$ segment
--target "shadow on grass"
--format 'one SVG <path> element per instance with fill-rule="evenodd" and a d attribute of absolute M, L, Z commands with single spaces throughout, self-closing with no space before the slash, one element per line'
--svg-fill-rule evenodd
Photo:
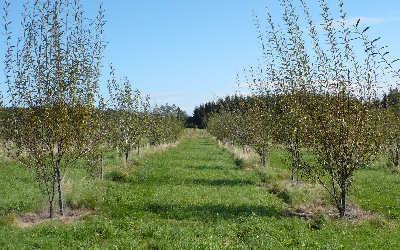
<path fill-rule="evenodd" d="M 187 166 L 187 168 L 197 170 L 225 170 L 230 169 L 226 166 L 220 165 L 191 165 Z"/>
<path fill-rule="evenodd" d="M 240 169 L 244 169 L 246 166 L 246 164 L 244 160 L 242 159 L 235 158 L 235 165 Z"/>
<path fill-rule="evenodd" d="M 185 185 L 190 186 L 195 185 L 213 187 L 226 187 L 243 186 L 247 186 L 256 185 L 256 182 L 250 180 L 236 179 L 203 179 L 181 178 L 173 176 L 155 177 L 148 178 L 144 177 L 136 176 L 129 178 L 128 182 L 134 185 L 147 184 L 159 186 L 164 185 Z M 117 181 L 122 183 L 125 181 L 119 179 Z"/>
<path fill-rule="evenodd" d="M 191 179 L 192 183 L 196 185 L 213 186 L 240 186 L 251 185 L 255 185 L 255 183 L 254 181 L 238 179 Z"/>
<path fill-rule="evenodd" d="M 196 205 L 184 207 L 176 205 L 169 205 L 151 204 L 145 209 L 150 212 L 158 215 L 165 219 L 186 220 L 184 219 L 205 220 L 220 220 L 233 219 L 242 217 L 246 217 L 254 215 L 265 217 L 282 217 L 283 212 L 274 207 L 265 206 L 243 205 L 236 206 L 218 205 L 209 204 L 203 205 Z"/>

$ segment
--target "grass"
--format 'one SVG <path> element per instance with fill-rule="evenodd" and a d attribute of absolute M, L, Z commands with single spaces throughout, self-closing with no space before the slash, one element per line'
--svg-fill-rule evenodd
<path fill-rule="evenodd" d="M 385 170 L 364 170 L 358 172 L 356 175 L 354 186 L 355 185 L 352 195 L 359 205 L 367 210 L 383 214 L 389 218 L 393 218 L 400 219 L 400 174 Z"/>
<path fill-rule="evenodd" d="M 39 186 L 34 181 L 34 176 L 28 171 L 9 161 L 3 159 L 0 163 L 0 216 L 4 216 L 12 214 L 21 213 L 29 211 L 33 211 L 43 206 L 46 202 L 45 198 L 41 195 Z"/>
<path fill-rule="evenodd" d="M 16 214 L 37 209 L 43 206 L 43 198 L 38 194 L 32 178 L 27 171 L 14 165 L 4 164 L 0 167 L 0 212 L 3 222 L 0 226 L 0 249 L 37 248 L 52 249 L 61 246 L 72 248 L 81 248 L 164 249 L 274 249 L 297 248 L 327 249 L 354 248 L 365 249 L 374 248 L 393 249 L 400 248 L 399 201 L 396 192 L 400 177 L 385 171 L 371 170 L 359 172 L 356 177 L 352 198 L 364 208 L 386 216 L 384 220 L 369 220 L 357 222 L 322 217 L 311 220 L 285 216 L 291 202 L 265 188 L 262 184 L 266 182 L 273 182 L 289 175 L 283 161 L 283 153 L 278 150 L 272 152 L 270 158 L 272 170 L 268 172 L 244 169 L 237 165 L 237 160 L 231 152 L 218 146 L 214 139 L 195 133 L 180 142 L 176 147 L 149 154 L 142 158 L 133 161 L 137 164 L 124 169 L 115 155 L 108 155 L 106 179 L 102 182 L 90 180 L 84 173 L 78 169 L 69 175 L 69 203 L 91 204 L 95 211 L 83 220 L 69 225 L 64 225 L 57 222 L 50 222 L 28 229 L 21 229 L 13 225 L 9 218 L 10 214 Z M 303 197 L 301 203 L 310 199 Z M 89 201 L 94 197 L 98 197 L 94 202 Z"/>

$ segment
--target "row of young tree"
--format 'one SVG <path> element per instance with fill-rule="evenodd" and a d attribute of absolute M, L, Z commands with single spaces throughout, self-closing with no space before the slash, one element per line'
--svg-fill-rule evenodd
<path fill-rule="evenodd" d="M 151 107 L 149 97 L 144 95 L 138 90 L 134 90 L 129 80 L 119 81 L 115 75 L 115 70 L 111 68 L 110 80 L 108 80 L 108 95 L 103 95 L 100 90 L 102 70 L 103 52 L 105 48 L 104 35 L 105 16 L 103 6 L 99 5 L 98 13 L 93 19 L 89 19 L 83 8 L 80 0 L 37 0 L 25 2 L 21 24 L 21 30 L 13 35 L 9 17 L 11 1 L 3 0 L 3 16 L 6 39 L 5 71 L 7 92 L 3 98 L 1 116 L 1 139 L 10 155 L 35 173 L 36 179 L 48 197 L 50 218 L 54 216 L 54 205 L 58 204 L 59 214 L 64 215 L 62 179 L 64 172 L 74 167 L 77 160 L 84 161 L 89 172 L 97 172 L 102 179 L 104 170 L 104 154 L 109 151 L 118 150 L 127 162 L 134 148 L 139 153 L 141 147 L 148 144 L 154 145 L 176 141 L 183 129 L 183 122 L 179 117 L 176 107 L 172 106 Z"/>
<path fill-rule="evenodd" d="M 343 0 L 337 0 L 337 7 L 333 12 L 326 0 L 319 0 L 320 12 L 320 22 L 315 22 L 306 0 L 279 0 L 281 8 L 281 22 L 276 22 L 271 13 L 267 12 L 265 25 L 255 16 L 255 23 L 263 55 L 263 62 L 261 66 L 251 67 L 245 71 L 245 78 L 253 97 L 233 108 L 229 107 L 211 116 L 208 121 L 208 130 L 219 139 L 244 146 L 251 146 L 259 155 L 263 166 L 267 165 L 268 151 L 272 144 L 281 145 L 289 152 L 293 179 L 300 174 L 311 178 L 320 183 L 330 195 L 342 218 L 346 215 L 348 194 L 352 184 L 354 172 L 369 165 L 386 150 L 393 165 L 399 167 L 399 145 L 400 138 L 398 105 L 390 105 L 390 99 L 395 93 L 385 96 L 385 105 L 380 105 L 379 97 L 385 87 L 397 85 L 399 72 L 394 66 L 397 61 L 390 59 L 387 47 L 378 46 L 379 38 L 370 39 L 368 35 L 369 27 L 361 28 L 361 19 L 351 24 L 345 10 Z M 305 153 L 313 155 L 313 161 L 305 161 Z"/>

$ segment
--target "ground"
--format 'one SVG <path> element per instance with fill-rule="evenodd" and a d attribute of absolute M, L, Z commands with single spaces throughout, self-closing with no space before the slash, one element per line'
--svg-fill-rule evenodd
<path fill-rule="evenodd" d="M 48 221 L 28 227 L 22 227 L 17 223 L 21 215 L 38 211 L 45 206 L 45 200 L 28 171 L 8 161 L 4 161 L 0 167 L 0 249 L 41 248 L 111 248 L 134 249 L 264 249 L 295 248 L 330 249 L 351 248 L 368 249 L 373 248 L 400 249 L 400 200 L 399 196 L 400 176 L 384 170 L 370 169 L 357 173 L 351 199 L 364 210 L 375 215 L 368 219 L 352 220 L 343 220 L 327 217 L 307 219 L 289 215 L 294 202 L 267 187 L 269 177 L 285 168 L 278 151 L 271 155 L 271 170 L 255 170 L 243 168 L 231 152 L 218 146 L 215 140 L 207 136 L 198 134 L 183 139 L 175 146 L 161 152 L 155 152 L 139 159 L 134 159 L 128 168 L 117 168 L 118 160 L 116 155 L 110 154 L 107 159 L 109 169 L 105 181 L 96 181 L 79 168 L 68 172 L 64 185 L 66 189 L 66 202 L 71 209 L 91 211 L 78 220 L 66 224 L 61 220 Z"/>

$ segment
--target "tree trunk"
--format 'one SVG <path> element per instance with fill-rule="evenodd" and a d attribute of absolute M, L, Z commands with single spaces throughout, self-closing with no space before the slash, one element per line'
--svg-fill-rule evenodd
<path fill-rule="evenodd" d="M 54 196 L 49 202 L 49 217 L 51 220 L 54 216 Z"/>
<path fill-rule="evenodd" d="M 293 158 L 292 162 L 291 166 L 292 164 L 291 169 L 291 179 L 293 183 L 295 180 L 294 166 L 293 162 L 294 160 Z"/>
<path fill-rule="evenodd" d="M 55 175 L 53 175 L 52 188 L 52 189 L 49 195 L 49 218 L 53 218 L 54 216 L 54 206 L 55 190 L 55 183 L 56 183 L 55 179 Z"/>
<path fill-rule="evenodd" d="M 104 178 L 104 157 L 102 153 L 100 156 L 100 180 L 103 180 Z"/>
<path fill-rule="evenodd" d="M 261 157 L 261 164 L 264 169 L 266 167 L 266 163 L 265 154 L 262 154 Z"/>
<path fill-rule="evenodd" d="M 137 148 L 137 155 L 140 155 L 140 145 L 138 143 Z"/>
<path fill-rule="evenodd" d="M 300 156 L 300 152 L 298 147 L 297 144 L 293 144 L 290 150 L 292 160 L 291 165 L 291 178 L 292 182 L 297 181 L 298 181 L 298 171 L 300 170 L 301 166 L 300 162 L 301 162 Z"/>
<path fill-rule="evenodd" d="M 56 163 L 56 179 L 58 195 L 58 197 L 59 213 L 62 217 L 64 214 L 63 197 L 62 193 L 61 180 L 60 162 L 59 158 Z"/>
<path fill-rule="evenodd" d="M 266 150 L 263 148 L 260 153 L 261 163 L 262 167 L 265 168 L 267 167 L 267 161 Z"/>
<path fill-rule="evenodd" d="M 338 205 L 339 213 L 340 218 L 344 218 L 346 214 L 346 206 L 347 206 L 346 202 L 347 190 L 345 184 L 342 184 L 341 186 L 340 201 Z"/>
<path fill-rule="evenodd" d="M 126 149 L 125 154 L 125 164 L 127 167 L 128 163 L 130 150 L 128 149 Z"/>

